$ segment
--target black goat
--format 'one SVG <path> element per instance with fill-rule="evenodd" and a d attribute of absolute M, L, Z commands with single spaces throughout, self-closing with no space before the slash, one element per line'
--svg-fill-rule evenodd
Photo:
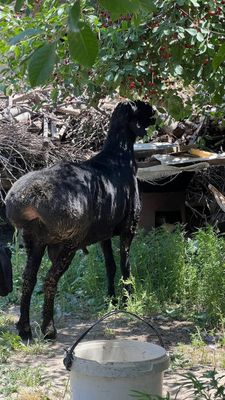
<path fill-rule="evenodd" d="M 23 230 L 23 235 L 28 257 L 23 277 L 23 283 L 21 303 L 21 314 L 17 326 L 20 336 L 24 338 L 32 337 L 29 318 L 30 299 L 36 282 L 37 273 L 46 247 L 52 264 L 45 281 L 42 331 L 46 338 L 55 338 L 56 334 L 53 318 L 55 296 L 59 279 L 68 268 L 77 249 L 84 249 L 89 245 L 100 241 L 104 255 L 108 280 L 108 296 L 115 296 L 114 279 L 116 267 L 111 246 L 111 238 L 116 235 L 120 235 L 121 269 L 123 279 L 126 280 L 130 274 L 130 266 L 128 258 L 129 250 L 138 220 L 140 208 L 136 177 L 136 166 L 133 149 L 133 145 L 137 136 L 144 137 L 147 127 L 155 122 L 153 117 L 154 112 L 151 106 L 141 101 L 118 103 L 112 115 L 109 131 L 102 151 L 87 161 L 80 163 L 66 162 L 58 164 L 52 167 L 26 174 L 13 185 L 6 198 L 6 210 L 8 218 L 14 225 Z"/>
<path fill-rule="evenodd" d="M 6 247 L 2 245 L 0 245 L 0 296 L 6 296 L 11 292 L 13 288 L 12 275 L 11 252 L 8 247 Z"/>

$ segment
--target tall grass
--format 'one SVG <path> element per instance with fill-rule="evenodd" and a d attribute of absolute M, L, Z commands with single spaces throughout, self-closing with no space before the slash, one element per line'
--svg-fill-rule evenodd
<path fill-rule="evenodd" d="M 225 243 L 223 237 L 218 237 L 211 227 L 199 230 L 190 238 L 186 238 L 184 231 L 179 225 L 174 233 L 170 233 L 162 229 L 157 229 L 147 234 L 141 231 L 136 235 L 131 248 L 130 259 L 132 267 L 132 276 L 130 281 L 133 288 L 133 294 L 128 300 L 128 310 L 142 314 L 150 314 L 167 309 L 174 306 L 179 308 L 182 312 L 190 316 L 194 315 L 210 323 L 216 323 L 225 317 Z M 64 312 L 85 314 L 103 312 L 107 310 L 108 306 L 105 295 L 107 286 L 105 273 L 104 260 L 99 245 L 90 246 L 88 256 L 84 255 L 82 251 L 78 251 L 69 269 L 60 280 L 56 302 L 56 310 L 61 316 Z M 18 303 L 21 291 L 21 279 L 23 266 L 25 262 L 24 250 L 14 246 L 13 251 L 14 279 L 14 292 L 4 299 L 0 299 L 0 307 L 9 303 Z M 48 258 L 44 257 L 33 296 L 32 305 L 36 311 L 41 308 L 43 299 L 42 292 L 43 281 L 49 265 Z M 116 276 L 116 283 L 119 307 L 121 305 L 122 287 L 119 269 Z M 113 242 L 117 265 L 119 260 L 118 239 Z"/>
<path fill-rule="evenodd" d="M 225 242 L 223 237 L 218 237 L 211 227 L 204 230 L 200 230 L 194 235 L 193 240 L 188 242 L 187 249 L 187 271 L 185 285 L 186 292 L 185 299 L 190 308 L 192 301 L 192 308 L 195 308 L 198 313 L 202 314 L 205 320 L 209 319 L 211 322 L 215 322 L 225 317 Z"/>

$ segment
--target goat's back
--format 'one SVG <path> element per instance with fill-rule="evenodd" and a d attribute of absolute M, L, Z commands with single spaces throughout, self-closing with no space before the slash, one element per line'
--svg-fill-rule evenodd
<path fill-rule="evenodd" d="M 44 225 L 42 231 L 46 241 L 60 241 L 76 236 L 77 246 L 81 243 L 90 244 L 95 238 L 95 242 L 111 236 L 118 226 L 121 226 L 134 206 L 135 181 L 132 173 L 123 172 L 120 168 L 108 168 L 106 164 L 98 168 L 95 164 L 85 163 L 78 164 L 69 162 L 61 163 L 49 168 L 27 174 L 18 180 L 9 191 L 6 198 L 6 208 L 7 216 L 12 223 L 20 228 L 27 228 L 30 222 L 35 220 Z"/>

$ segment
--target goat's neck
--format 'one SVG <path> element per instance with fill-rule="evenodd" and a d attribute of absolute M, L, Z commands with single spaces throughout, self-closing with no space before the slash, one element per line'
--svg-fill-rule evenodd
<path fill-rule="evenodd" d="M 133 148 L 134 142 L 132 138 L 132 133 L 127 130 L 127 128 L 121 129 L 121 128 L 116 129 L 114 125 L 109 131 L 104 146 L 103 150 L 111 152 L 118 154 L 126 152 L 126 153 L 130 154 L 131 158 L 133 158 L 134 151 Z"/>

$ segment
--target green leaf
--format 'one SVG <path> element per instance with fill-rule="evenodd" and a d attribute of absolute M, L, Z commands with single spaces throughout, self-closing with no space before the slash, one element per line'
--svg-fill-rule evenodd
<path fill-rule="evenodd" d="M 168 107 L 167 108 L 169 113 L 174 119 L 178 120 L 182 118 L 184 105 L 182 99 L 178 96 L 175 95 L 171 96 L 168 103 Z"/>
<path fill-rule="evenodd" d="M 179 45 L 173 45 L 171 49 L 171 52 L 173 56 L 173 61 L 174 59 L 175 63 L 179 63 L 181 62 L 184 51 L 182 47 Z"/>
<path fill-rule="evenodd" d="M 138 0 L 139 4 L 139 7 L 137 8 L 142 8 L 147 11 L 150 12 L 155 12 L 157 9 L 153 1 L 151 0 Z"/>
<path fill-rule="evenodd" d="M 72 7 L 69 9 L 68 22 L 69 30 L 73 32 L 75 32 L 79 30 L 78 26 L 78 22 L 80 17 L 80 1 L 78 0 L 76 0 Z"/>
<path fill-rule="evenodd" d="M 99 0 L 99 2 L 102 8 L 108 10 L 112 19 L 116 19 L 121 16 L 124 15 L 131 13 L 139 13 L 143 10 L 145 11 L 152 12 L 156 10 L 153 0 L 103 0 Z"/>
<path fill-rule="evenodd" d="M 24 0 L 16 0 L 15 7 L 14 6 L 15 12 L 20 12 L 22 5 L 23 7 Z"/>
<path fill-rule="evenodd" d="M 111 72 L 110 71 L 107 75 L 106 73 L 105 80 L 109 82 L 112 81 L 113 81 L 114 77 L 114 74 Z"/>
<path fill-rule="evenodd" d="M 198 32 L 196 37 L 199 42 L 200 42 L 204 41 L 204 37 L 201 32 Z"/>
<path fill-rule="evenodd" d="M 26 38 L 34 35 L 39 34 L 43 32 L 41 29 L 30 28 L 26 30 L 17 35 L 10 39 L 9 43 L 10 45 L 14 45 Z"/>
<path fill-rule="evenodd" d="M 5 87 L 6 89 L 5 85 L 1 84 L 0 85 L 0 94 L 1 92 L 4 93 L 5 91 Z"/>
<path fill-rule="evenodd" d="M 199 4 L 197 0 L 190 0 L 190 1 L 195 7 L 199 7 Z"/>
<path fill-rule="evenodd" d="M 223 100 L 223 93 L 219 92 L 216 92 L 214 96 L 213 95 L 213 100 L 214 104 L 222 104 Z"/>
<path fill-rule="evenodd" d="M 177 65 L 175 68 L 175 74 L 178 75 L 182 75 L 183 71 L 183 67 L 181 65 Z"/>
<path fill-rule="evenodd" d="M 49 43 L 42 46 L 35 50 L 29 61 L 28 66 L 28 75 L 30 83 L 32 87 L 44 84 L 50 76 L 53 70 L 56 59 L 56 51 L 55 53 L 56 46 L 55 42 L 53 43 Z"/>
<path fill-rule="evenodd" d="M 75 32 L 70 32 L 68 35 L 69 47 L 70 53 L 72 58 L 80 64 L 87 67 L 91 67 L 95 60 L 98 53 L 98 41 L 95 33 L 91 29 L 89 25 L 83 22 L 78 23 L 79 30 Z"/>
<path fill-rule="evenodd" d="M 138 9 L 138 3 L 137 1 L 127 0 L 122 0 L 124 1 L 118 0 L 113 0 L 115 1 L 107 0 L 99 0 L 99 2 L 102 8 L 108 10 L 112 19 L 116 19 L 122 15 L 125 14 L 125 15 L 129 13 L 135 13 Z"/>
<path fill-rule="evenodd" d="M 212 63 L 213 67 L 214 70 L 218 69 L 218 68 L 225 59 L 225 43 L 223 43 L 219 49 L 219 50 L 213 59 Z"/>
<path fill-rule="evenodd" d="M 192 36 L 196 36 L 197 34 L 197 30 L 193 28 L 189 28 L 185 30 L 187 31 L 185 32 L 187 32 Z"/>

